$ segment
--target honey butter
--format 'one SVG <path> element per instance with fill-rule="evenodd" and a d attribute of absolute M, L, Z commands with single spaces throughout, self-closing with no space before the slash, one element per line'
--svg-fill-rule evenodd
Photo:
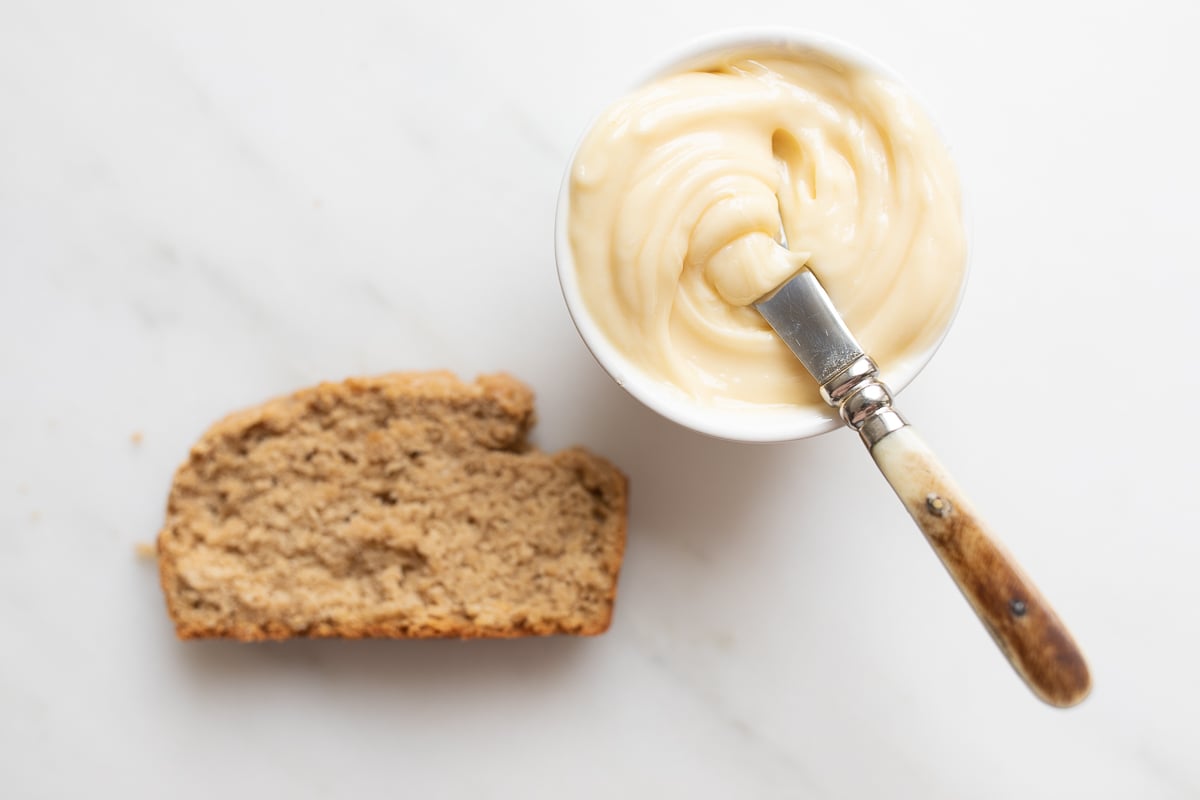
<path fill-rule="evenodd" d="M 909 93 L 894 80 L 823 54 L 763 53 L 730 57 L 706 70 L 670 75 L 650 83 L 607 110 L 581 144 L 570 173 L 568 234 L 581 294 L 592 317 L 608 339 L 639 368 L 707 405 L 821 404 L 815 383 L 751 305 L 807 264 L 818 277 L 858 340 L 886 372 L 934 345 L 950 322 L 965 274 L 966 252 L 957 176 L 940 136 Z M 782 231 L 789 249 L 777 244 Z"/>

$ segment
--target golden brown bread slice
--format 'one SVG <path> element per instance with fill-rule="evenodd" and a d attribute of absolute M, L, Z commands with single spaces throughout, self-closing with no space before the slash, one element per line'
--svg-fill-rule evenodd
<path fill-rule="evenodd" d="M 300 637 L 506 637 L 563 633 L 594 635 L 609 627 L 625 540 L 627 513 L 626 479 L 611 464 L 578 448 L 550 455 L 531 449 L 524 439 L 534 420 L 533 395 L 527 387 L 507 375 L 485 376 L 468 385 L 448 373 L 411 373 L 326 383 L 230 416 L 208 430 L 176 473 L 157 547 L 161 581 L 179 638 L 225 637 L 248 640 Z"/>

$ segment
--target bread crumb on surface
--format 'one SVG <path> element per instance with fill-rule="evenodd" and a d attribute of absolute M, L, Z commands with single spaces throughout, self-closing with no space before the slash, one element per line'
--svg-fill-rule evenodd
<path fill-rule="evenodd" d="M 139 542 L 135 544 L 135 552 L 138 557 L 144 559 L 152 560 L 157 558 L 157 550 L 155 544 L 144 542 Z"/>
<path fill-rule="evenodd" d="M 134 431 L 130 436 L 131 443 L 135 446 L 141 445 L 143 441 L 144 437 L 143 433 L 140 431 Z"/>
<path fill-rule="evenodd" d="M 406 373 L 323 384 L 229 416 L 205 433 L 176 474 L 158 544 L 160 577 L 179 638 L 283 639 L 293 637 L 510 637 L 530 635 L 602 633 L 610 624 L 626 534 L 627 486 L 625 477 L 608 462 L 577 447 L 555 454 L 540 453 L 525 441 L 534 421 L 533 392 L 507 375 L 490 375 L 467 384 L 448 373 Z"/>

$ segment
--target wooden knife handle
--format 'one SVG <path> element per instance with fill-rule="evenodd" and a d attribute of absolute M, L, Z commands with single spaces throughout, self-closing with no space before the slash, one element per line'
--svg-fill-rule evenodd
<path fill-rule="evenodd" d="M 1037 696 L 1054 707 L 1070 707 L 1082 701 L 1090 690 L 1090 676 L 1086 661 L 1066 627 L 1010 554 L 994 539 L 963 494 L 921 438 L 908 426 L 887 434 L 871 448 L 872 457 L 960 589 L 1013 667 Z"/>

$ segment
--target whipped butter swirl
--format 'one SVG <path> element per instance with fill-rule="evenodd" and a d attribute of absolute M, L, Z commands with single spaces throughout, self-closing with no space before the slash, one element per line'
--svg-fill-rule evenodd
<path fill-rule="evenodd" d="M 706 404 L 820 404 L 815 383 L 751 305 L 806 265 L 814 271 L 865 350 L 887 371 L 932 346 L 950 321 L 965 272 L 965 243 L 956 173 L 937 131 L 906 91 L 894 81 L 823 55 L 767 53 L 729 58 L 707 70 L 671 75 L 649 84 L 609 108 L 584 140 L 571 169 L 568 231 L 582 297 L 594 319 L 613 344 L 642 369 Z M 789 250 L 777 245 L 782 228 Z"/>

